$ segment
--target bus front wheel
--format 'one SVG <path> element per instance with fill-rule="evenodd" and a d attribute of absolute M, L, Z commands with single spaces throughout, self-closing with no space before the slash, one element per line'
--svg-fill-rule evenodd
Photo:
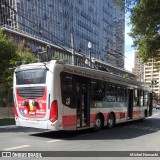
<path fill-rule="evenodd" d="M 107 124 L 108 128 L 113 128 L 115 124 L 115 118 L 113 114 L 114 113 L 110 113 L 108 117 L 108 119 Z"/>

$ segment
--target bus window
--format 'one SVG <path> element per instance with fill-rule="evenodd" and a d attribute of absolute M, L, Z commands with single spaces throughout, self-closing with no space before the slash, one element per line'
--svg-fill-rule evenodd
<path fill-rule="evenodd" d="M 144 91 L 140 90 L 135 89 L 134 98 L 134 106 L 143 106 L 144 104 L 143 96 L 143 92 Z"/>
<path fill-rule="evenodd" d="M 91 87 L 92 99 L 94 101 L 103 101 L 105 96 L 105 82 L 93 80 L 91 83 Z"/>
<path fill-rule="evenodd" d="M 117 86 L 113 84 L 107 84 L 106 87 L 106 101 L 112 102 L 117 101 Z"/>
<path fill-rule="evenodd" d="M 47 71 L 46 69 L 31 69 L 29 70 L 21 70 L 17 72 L 16 73 L 16 83 L 17 85 L 30 84 L 41 84 L 45 83 L 46 79 L 46 75 Z"/>
<path fill-rule="evenodd" d="M 140 106 L 143 106 L 144 104 L 144 93 L 141 89 L 140 91 Z"/>
<path fill-rule="evenodd" d="M 125 88 L 121 86 L 117 86 L 117 101 L 122 102 L 126 101 L 126 88 Z"/>
<path fill-rule="evenodd" d="M 143 106 L 143 91 L 142 90 L 138 90 L 138 100 L 137 105 L 139 106 Z"/>
<path fill-rule="evenodd" d="M 111 93 L 110 91 L 112 97 L 112 101 L 116 101 L 117 100 L 116 96 L 117 98 L 117 86 L 116 85 L 112 85 L 111 87 L 111 91 L 110 89 Z"/>
<path fill-rule="evenodd" d="M 69 74 L 61 74 L 61 83 L 62 99 L 62 103 L 67 106 L 73 108 L 75 107 L 75 96 L 74 81 L 73 76 Z"/>
<path fill-rule="evenodd" d="M 139 102 L 138 97 L 138 90 L 136 88 L 134 91 L 134 97 L 133 102 L 134 100 L 134 106 L 140 105 L 137 103 L 139 103 L 138 100 Z"/>
<path fill-rule="evenodd" d="M 144 106 L 147 106 L 148 104 L 148 92 L 145 91 L 144 94 Z"/>

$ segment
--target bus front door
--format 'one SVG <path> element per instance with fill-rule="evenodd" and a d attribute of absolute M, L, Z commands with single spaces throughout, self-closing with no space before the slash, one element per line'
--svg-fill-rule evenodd
<path fill-rule="evenodd" d="M 82 77 L 77 77 L 76 82 L 76 100 L 77 116 L 77 128 L 86 127 L 88 126 L 89 128 L 90 122 L 90 103 L 89 103 L 90 101 L 89 96 L 90 98 L 89 94 L 90 96 L 89 89 L 89 80 L 85 78 L 84 80 Z"/>
<path fill-rule="evenodd" d="M 133 113 L 133 90 L 129 89 L 128 92 L 128 115 L 127 119 L 132 119 Z"/>

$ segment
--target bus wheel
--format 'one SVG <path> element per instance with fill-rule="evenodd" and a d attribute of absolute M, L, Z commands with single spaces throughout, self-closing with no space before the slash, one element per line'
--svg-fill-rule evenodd
<path fill-rule="evenodd" d="M 107 127 L 109 128 L 113 128 L 115 123 L 115 118 L 113 114 L 114 113 L 110 113 L 108 118 Z"/>
<path fill-rule="evenodd" d="M 102 129 L 103 125 L 103 123 L 102 116 L 98 114 L 96 117 L 94 126 L 94 130 L 96 130 L 97 131 Z"/>

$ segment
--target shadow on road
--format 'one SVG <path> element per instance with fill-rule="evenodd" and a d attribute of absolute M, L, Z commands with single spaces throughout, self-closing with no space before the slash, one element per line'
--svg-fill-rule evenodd
<path fill-rule="evenodd" d="M 130 122 L 116 125 L 114 128 L 110 129 L 105 128 L 102 130 L 98 132 L 96 132 L 92 129 L 77 131 L 52 131 L 34 134 L 30 134 L 30 136 L 34 136 L 44 138 L 56 139 L 69 140 L 104 140 L 123 139 L 130 139 L 141 136 L 154 133 L 160 131 L 160 119 L 156 118 L 149 118 L 151 119 L 146 119 L 146 120 L 142 122 L 138 121 Z"/>
<path fill-rule="evenodd" d="M 4 127 L 3 125 L 2 129 L 0 126 L 0 133 L 5 133 L 9 132 L 7 133 L 11 132 L 16 133 L 20 132 L 29 133 L 41 133 L 45 131 L 49 131 L 48 130 L 33 128 L 24 127 L 14 126 L 6 126 Z"/>
<path fill-rule="evenodd" d="M 98 132 L 96 132 L 92 129 L 77 131 L 53 131 L 41 129 L 32 128 L 18 127 L 16 126 L 12 127 L 0 128 L 0 133 L 20 133 L 20 132 L 25 134 L 28 136 L 35 137 L 48 138 L 52 140 L 56 139 L 69 140 L 103 140 L 122 139 L 130 139 L 142 136 L 149 134 L 155 133 L 159 131 L 160 131 L 160 118 L 156 117 L 150 117 L 152 118 L 147 118 L 146 120 L 142 122 L 138 121 L 130 122 L 116 125 L 115 127 L 111 129 L 105 128 L 102 130 Z"/>

